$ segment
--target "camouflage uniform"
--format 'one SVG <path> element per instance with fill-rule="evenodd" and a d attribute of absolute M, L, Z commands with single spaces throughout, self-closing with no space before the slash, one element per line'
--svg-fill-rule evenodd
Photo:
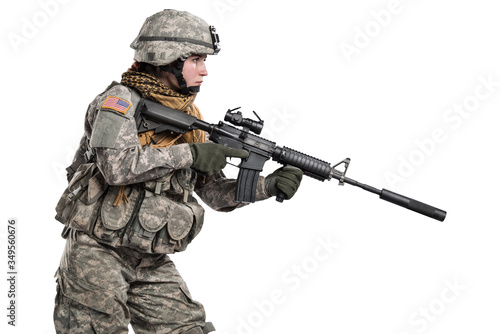
<path fill-rule="evenodd" d="M 115 83 L 90 104 L 85 119 L 85 132 L 80 150 L 75 155 L 77 161 L 88 149 L 84 143 L 89 143 L 96 157 L 88 163 L 81 164 L 72 178 L 58 205 L 58 220 L 66 225 L 67 244 L 57 273 L 58 287 L 54 317 L 57 333 L 83 332 L 127 333 L 127 324 L 131 322 L 136 333 L 202 333 L 203 328 L 208 331 L 203 306 L 192 299 L 183 280 L 166 254 L 184 250 L 202 228 L 204 211 L 193 196 L 193 191 L 211 208 L 220 211 L 230 211 L 245 205 L 234 201 L 236 181 L 225 178 L 221 172 L 205 178 L 200 177 L 190 169 L 193 157 L 187 143 L 164 148 L 141 147 L 133 115 L 138 98 L 132 89 Z M 125 113 L 106 107 L 107 97 L 114 97 L 131 104 Z M 257 191 L 257 201 L 269 198 L 264 188 L 264 178 L 261 177 Z M 126 198 L 118 206 L 116 200 L 122 187 Z"/>
<path fill-rule="evenodd" d="M 85 233 L 73 230 L 68 237 L 66 246 L 58 273 L 58 289 L 54 317 L 55 325 L 57 333 L 128 333 L 128 322 L 132 323 L 135 333 L 181 333 L 200 334 L 211 329 L 205 322 L 205 313 L 202 305 L 193 300 L 184 282 L 169 257 L 164 254 L 145 254 L 126 248 L 107 247 Z"/>
<path fill-rule="evenodd" d="M 208 206 L 217 211 L 231 211 L 244 205 L 234 201 L 237 181 L 225 178 L 221 171 L 205 178 L 192 171 L 193 157 L 187 142 L 167 147 L 142 146 L 138 135 L 134 115 L 141 96 L 135 90 L 114 82 L 89 105 L 85 119 L 85 131 L 73 163 L 68 186 L 56 207 L 57 219 L 65 225 L 63 236 L 68 240 L 56 276 L 58 281 L 54 318 L 57 333 L 127 333 L 129 322 L 137 333 L 177 333 L 200 334 L 215 330 L 211 324 L 206 322 L 203 306 L 192 298 L 184 282 L 167 254 L 183 251 L 201 230 L 205 211 L 193 196 L 194 192 Z M 258 185 L 257 200 L 268 199 L 264 179 L 260 177 Z M 154 42 L 154 47 L 158 49 L 162 42 Z M 178 96 L 186 102 L 190 96 Z M 151 51 L 142 56 L 152 58 Z M 209 53 L 206 46 L 199 46 L 206 48 L 199 52 Z"/>

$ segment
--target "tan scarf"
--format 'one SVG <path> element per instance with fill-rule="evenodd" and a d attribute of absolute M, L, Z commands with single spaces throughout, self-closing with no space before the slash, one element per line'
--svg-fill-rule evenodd
<path fill-rule="evenodd" d="M 138 90 L 143 97 L 160 103 L 165 106 L 181 111 L 198 118 L 202 120 L 202 116 L 199 110 L 193 103 L 196 95 L 184 95 L 173 90 L 162 83 L 155 77 L 151 75 L 139 72 L 131 71 L 123 73 L 121 83 L 126 86 Z M 197 143 L 206 141 L 205 132 L 201 130 L 195 130 L 182 134 L 173 134 L 169 131 L 160 132 L 155 134 L 155 130 L 151 130 L 138 135 L 141 145 L 157 148 L 167 147 L 183 143 Z M 121 186 L 113 206 L 120 206 L 122 201 L 129 202 L 125 192 L 125 186 Z"/>
<path fill-rule="evenodd" d="M 154 76 L 140 72 L 128 71 L 123 74 L 121 83 L 140 92 L 143 97 L 160 103 L 165 106 L 181 111 L 198 118 L 203 119 L 199 109 L 193 104 L 196 95 L 185 95 L 177 92 L 162 83 Z M 166 147 L 182 143 L 197 143 L 206 141 L 205 132 L 201 130 L 195 130 L 182 134 L 172 134 L 168 131 L 155 134 L 153 130 L 138 135 L 142 146 L 149 146 L 157 148 Z"/>

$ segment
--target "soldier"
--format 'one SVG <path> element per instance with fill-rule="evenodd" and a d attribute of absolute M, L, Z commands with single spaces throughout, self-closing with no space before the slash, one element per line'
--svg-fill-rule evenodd
<path fill-rule="evenodd" d="M 137 105 L 141 99 L 149 99 L 200 118 L 201 114 L 193 102 L 207 73 L 205 58 L 220 51 L 219 40 L 214 28 L 198 17 L 186 12 L 165 10 L 148 18 L 131 46 L 135 51 L 135 63 L 123 75 L 120 83 L 114 82 L 91 102 L 86 113 L 84 134 L 72 165 L 68 169 L 68 186 L 56 207 L 57 219 L 65 225 L 63 236 L 67 241 L 57 273 L 57 294 L 55 303 L 54 320 L 57 333 L 127 333 L 129 322 L 137 333 L 178 333 L 201 334 L 215 330 L 212 324 L 206 321 L 204 307 L 193 299 L 183 280 L 167 254 L 183 251 L 201 230 L 205 211 L 193 196 L 194 191 L 211 209 L 228 212 L 245 205 L 234 201 L 236 181 L 225 178 L 222 172 L 228 157 L 246 159 L 248 152 L 207 142 L 204 132 L 197 130 L 181 135 L 167 131 L 138 133 L 134 116 Z M 256 200 L 264 200 L 282 191 L 289 200 L 297 190 L 302 177 L 302 170 L 291 167 L 283 167 L 266 177 L 259 177 Z"/>

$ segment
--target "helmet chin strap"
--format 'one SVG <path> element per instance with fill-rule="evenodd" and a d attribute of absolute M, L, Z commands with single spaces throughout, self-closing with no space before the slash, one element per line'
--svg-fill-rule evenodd
<path fill-rule="evenodd" d="M 173 74 L 177 80 L 181 91 L 185 95 L 198 93 L 200 90 L 200 86 L 194 86 L 188 87 L 186 82 L 182 74 L 184 63 L 187 59 L 182 57 L 175 62 L 171 64 L 160 66 L 160 69 Z"/>

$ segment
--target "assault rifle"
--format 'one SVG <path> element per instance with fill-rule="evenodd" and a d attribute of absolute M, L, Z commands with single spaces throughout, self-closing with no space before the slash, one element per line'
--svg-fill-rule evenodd
<path fill-rule="evenodd" d="M 220 121 L 218 124 L 211 124 L 187 114 L 146 99 L 141 99 L 135 113 L 135 117 L 139 133 L 154 130 L 158 132 L 167 130 L 173 133 L 181 134 L 197 129 L 207 132 L 211 141 L 219 144 L 238 149 L 243 149 L 249 152 L 249 157 L 241 160 L 237 181 L 236 202 L 254 202 L 258 177 L 266 161 L 271 159 L 283 165 L 290 165 L 300 168 L 305 175 L 321 181 L 335 179 L 339 180 L 339 185 L 349 184 L 378 195 L 382 199 L 443 222 L 446 216 L 445 211 L 385 189 L 380 190 L 349 178 L 345 176 L 350 162 L 348 157 L 332 167 L 326 162 L 286 147 L 280 147 L 273 142 L 258 136 L 263 128 L 263 122 L 254 111 L 258 121 L 243 117 L 240 111 L 234 112 L 240 108 L 227 111 L 224 120 L 232 125 Z M 280 202 L 284 201 L 283 196 L 279 195 L 275 198 Z M 335 168 L 343 164 L 343 172 Z M 240 129 L 233 126 L 242 127 Z"/>

